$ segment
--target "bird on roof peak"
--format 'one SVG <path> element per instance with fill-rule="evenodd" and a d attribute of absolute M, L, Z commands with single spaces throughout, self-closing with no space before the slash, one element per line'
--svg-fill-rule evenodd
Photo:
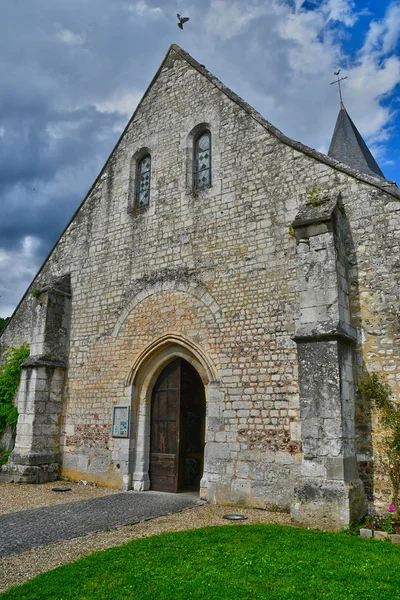
<path fill-rule="evenodd" d="M 182 17 L 178 12 L 177 17 L 179 21 L 177 24 L 179 28 L 183 30 L 183 24 L 190 20 L 190 18 L 188 17 Z"/>

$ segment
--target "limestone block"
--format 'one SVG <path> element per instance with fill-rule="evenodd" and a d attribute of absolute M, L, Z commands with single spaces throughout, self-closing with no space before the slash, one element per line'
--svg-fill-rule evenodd
<path fill-rule="evenodd" d="M 317 416 L 313 417 L 308 417 L 308 411 L 303 413 L 303 420 L 301 425 L 302 431 L 302 435 L 304 441 L 308 438 L 315 439 L 321 437 L 323 432 L 323 423 L 321 419 Z"/>
<path fill-rule="evenodd" d="M 387 532 L 381 531 L 375 531 L 374 534 L 374 539 L 383 541 L 387 541 L 389 537 L 389 535 Z"/>
<path fill-rule="evenodd" d="M 302 435 L 301 430 L 301 423 L 292 421 L 290 424 L 290 435 L 292 440 L 301 440 Z"/>
<path fill-rule="evenodd" d="M 341 418 L 324 418 L 323 423 L 324 436 L 329 439 L 330 438 L 335 441 L 339 438 L 343 437 L 343 422 Z"/>
<path fill-rule="evenodd" d="M 75 431 L 75 425 L 73 424 L 67 424 L 65 427 L 65 434 L 70 436 L 74 435 Z"/>
<path fill-rule="evenodd" d="M 327 472 L 325 465 L 321 461 L 317 459 L 315 460 L 311 460 L 303 459 L 301 466 L 301 473 L 303 477 L 321 477 L 326 478 Z"/>
<path fill-rule="evenodd" d="M 89 462 L 89 458 L 88 454 L 79 453 L 78 455 L 77 453 L 77 470 L 80 472 L 87 472 L 88 470 Z"/>
<path fill-rule="evenodd" d="M 275 461 L 275 452 L 270 452 L 266 451 L 268 452 L 262 452 L 261 455 L 260 459 L 262 462 L 269 463 L 274 463 Z"/>
<path fill-rule="evenodd" d="M 223 418 L 217 417 L 208 417 L 207 420 L 207 426 L 209 431 L 216 432 L 221 430 L 224 424 L 223 422 Z"/>
<path fill-rule="evenodd" d="M 22 425 L 26 425 L 30 427 L 31 427 L 36 420 L 36 418 L 35 414 L 31 413 L 27 414 L 26 413 L 20 415 L 18 421 L 20 428 L 18 430 L 23 431 L 28 429 L 21 428 Z"/>
<path fill-rule="evenodd" d="M 206 460 L 213 459 L 213 458 L 220 459 L 228 459 L 230 455 L 229 447 L 227 444 L 223 443 L 209 442 L 206 447 Z"/>
<path fill-rule="evenodd" d="M 236 476 L 240 479 L 246 479 L 249 475 L 250 467 L 248 463 L 242 461 L 238 461 L 236 465 Z"/>
<path fill-rule="evenodd" d="M 317 478 L 307 478 L 299 481 L 295 484 L 291 512 L 292 519 L 297 523 L 303 526 L 333 531 L 337 531 L 344 527 L 348 527 L 353 520 L 365 514 L 366 510 L 363 484 L 359 479 L 348 482 L 329 480 Z"/>
<path fill-rule="evenodd" d="M 122 490 L 124 491 L 128 491 L 132 489 L 132 478 L 131 474 L 127 474 L 127 473 L 123 475 L 123 479 Z"/>
<path fill-rule="evenodd" d="M 221 416 L 221 405 L 217 403 L 210 403 L 207 409 L 207 414 L 208 418 L 220 418 Z"/>
<path fill-rule="evenodd" d="M 208 482 L 207 480 L 207 485 L 205 490 L 205 494 L 203 491 L 202 499 L 203 498 L 214 505 L 217 501 L 217 484 L 214 482 Z"/>
<path fill-rule="evenodd" d="M 236 501 L 242 500 L 246 502 L 246 501 L 250 494 L 251 488 L 251 481 L 246 479 L 234 479 L 231 486 L 232 494 Z"/>
<path fill-rule="evenodd" d="M 373 536 L 373 532 L 371 529 L 361 528 L 360 531 L 360 536 L 363 538 L 372 538 Z"/>
<path fill-rule="evenodd" d="M 25 435 L 19 434 L 18 439 L 18 448 L 23 449 L 27 449 L 31 447 L 33 443 L 33 436 L 30 431 L 30 433 Z"/>
<path fill-rule="evenodd" d="M 133 490 L 138 492 L 147 491 L 150 489 L 150 481 L 142 480 L 134 480 L 132 483 L 132 488 Z"/>
<path fill-rule="evenodd" d="M 109 454 L 107 455 L 96 455 L 94 456 L 85 470 L 86 471 L 93 474 L 98 473 L 102 473 L 107 472 L 110 466 L 111 462 L 111 458 Z"/>
<path fill-rule="evenodd" d="M 132 453 L 129 448 L 123 447 L 119 447 L 113 449 L 112 456 L 112 460 L 115 464 L 116 463 L 124 461 L 129 461 L 130 458 Z"/>
<path fill-rule="evenodd" d="M 338 480 L 350 481 L 357 478 L 358 471 L 357 470 L 357 464 L 356 457 L 352 456 L 347 457 L 328 457 L 324 459 L 324 463 L 326 467 L 326 477 L 333 480 L 337 479 Z"/>
<path fill-rule="evenodd" d="M 389 537 L 390 541 L 395 544 L 400 545 L 400 535 L 398 534 L 390 534 Z"/>
<path fill-rule="evenodd" d="M 275 460 L 276 464 L 288 465 L 292 464 L 292 455 L 286 452 L 277 452 L 276 455 Z"/>
<path fill-rule="evenodd" d="M 225 474 L 226 472 L 227 466 L 227 462 L 228 461 L 220 459 L 208 458 L 206 460 L 206 467 L 207 473 L 212 474 Z"/>
<path fill-rule="evenodd" d="M 282 486 L 277 488 L 274 492 L 270 482 L 254 481 L 252 483 L 252 496 L 257 507 L 264 508 L 274 506 L 278 506 L 282 508 L 287 508 L 290 504 L 291 499 L 290 488 L 288 490 L 285 485 L 285 481 L 282 482 Z"/>
<path fill-rule="evenodd" d="M 78 470 L 77 466 L 78 460 L 77 454 L 69 452 L 68 453 L 64 453 L 62 459 L 62 465 L 63 469 Z"/>

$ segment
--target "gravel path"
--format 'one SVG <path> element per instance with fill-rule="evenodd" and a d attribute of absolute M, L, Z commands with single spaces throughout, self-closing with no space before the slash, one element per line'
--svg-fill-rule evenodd
<path fill-rule="evenodd" d="M 267 511 L 209 505 L 203 505 L 192 509 L 146 521 L 136 524 L 98 533 L 94 533 L 84 536 L 0 558 L 0 593 L 12 586 L 20 584 L 40 574 L 67 563 L 75 561 L 89 553 L 120 545 L 136 538 L 140 538 L 171 531 L 179 531 L 215 525 L 233 526 L 221 517 L 228 512 L 239 512 L 248 516 L 248 520 L 242 522 L 240 526 L 244 526 L 248 523 L 273 523 L 290 524 L 290 515 L 283 513 L 272 513 Z M 144 497 L 149 494 L 145 492 Z"/>
<path fill-rule="evenodd" d="M 66 503 L 77 500 L 83 500 L 112 495 L 121 491 L 109 488 L 78 484 L 78 483 L 63 480 L 51 483 L 41 484 L 24 484 L 4 483 L 0 482 L 0 514 L 27 509 Z M 64 493 L 56 493 L 51 490 L 55 487 L 70 487 L 71 491 Z"/>
<path fill-rule="evenodd" d="M 130 524 L 176 512 L 200 504 L 199 498 L 195 496 L 184 494 L 174 494 L 155 492 L 148 492 L 144 494 L 139 492 L 125 492 L 99 498 L 66 503 L 53 506 L 24 510 L 0 515 L 0 557 L 65 540 L 74 538 L 91 533 Z"/>

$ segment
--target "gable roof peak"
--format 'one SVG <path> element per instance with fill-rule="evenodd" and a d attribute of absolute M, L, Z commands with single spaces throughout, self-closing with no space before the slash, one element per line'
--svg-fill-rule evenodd
<path fill-rule="evenodd" d="M 358 131 L 348 115 L 345 106 L 341 103 L 338 120 L 342 116 L 343 120 L 352 122 L 351 129 L 356 132 L 355 136 L 358 141 L 355 145 L 361 147 L 361 161 L 349 160 L 346 156 L 345 152 L 331 153 L 332 144 L 327 156 L 307 146 L 288 137 L 268 121 L 257 111 L 218 79 L 203 65 L 199 63 L 188 53 L 176 44 L 172 44 L 159 70 L 161 70 L 165 62 L 172 52 L 177 54 L 211 82 L 215 86 L 250 115 L 278 139 L 285 144 L 292 147 L 300 152 L 309 156 L 338 170 L 383 189 L 397 197 L 400 197 L 397 186 L 395 182 L 386 180 L 383 174 Z"/>
<path fill-rule="evenodd" d="M 328 153 L 328 156 L 352 168 L 369 175 L 377 176 L 382 179 L 386 179 L 385 178 L 375 159 L 349 115 L 342 101 L 340 108 L 331 142 Z"/>
<path fill-rule="evenodd" d="M 169 48 L 167 52 L 167 54 L 172 50 L 179 52 L 183 51 L 181 47 L 178 44 L 172 43 Z"/>

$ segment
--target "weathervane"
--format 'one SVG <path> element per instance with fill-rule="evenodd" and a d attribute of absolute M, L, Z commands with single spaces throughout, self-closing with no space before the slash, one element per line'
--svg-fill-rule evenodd
<path fill-rule="evenodd" d="M 337 81 L 332 82 L 330 85 L 338 84 L 340 99 L 341 106 L 345 106 L 343 104 L 341 88 L 341 81 L 342 81 L 348 78 L 346 77 L 339 78 L 339 75 L 341 71 L 340 69 L 336 72 L 333 74 L 337 76 Z"/>

